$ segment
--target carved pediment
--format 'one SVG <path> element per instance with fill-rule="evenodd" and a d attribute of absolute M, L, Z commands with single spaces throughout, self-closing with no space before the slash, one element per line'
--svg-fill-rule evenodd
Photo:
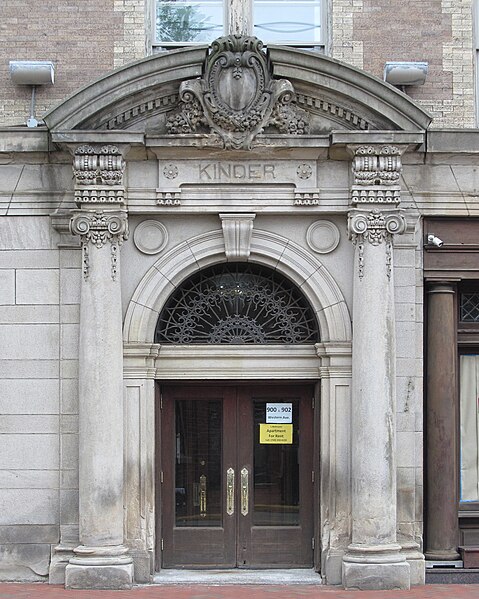
<path fill-rule="evenodd" d="M 263 44 L 258 38 L 233 35 L 215 40 L 205 62 L 203 76 L 199 79 L 184 81 L 180 87 L 180 103 L 178 108 L 167 120 L 166 126 L 169 134 L 195 133 L 206 129 L 216 133 L 221 137 L 226 148 L 241 149 L 248 149 L 255 136 L 269 126 L 275 127 L 279 132 L 299 135 L 308 132 L 307 113 L 296 106 L 294 102 L 294 90 L 291 83 L 284 79 L 275 80 L 272 76 L 272 67 L 267 53 L 263 48 Z"/>
<path fill-rule="evenodd" d="M 232 148 L 249 148 L 260 133 L 298 136 L 323 134 L 338 129 L 361 130 L 424 130 L 431 118 L 409 98 L 378 79 L 345 64 L 316 53 L 271 45 L 265 51 L 261 41 L 253 37 L 229 36 L 217 39 L 210 48 L 203 46 L 161 53 L 114 71 L 70 97 L 43 118 L 52 132 L 79 130 L 122 131 L 145 133 L 152 136 L 204 134 L 214 134 L 210 140 Z"/>

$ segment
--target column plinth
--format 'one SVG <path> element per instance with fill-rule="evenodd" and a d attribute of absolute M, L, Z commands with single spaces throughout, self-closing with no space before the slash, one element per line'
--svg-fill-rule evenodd
<path fill-rule="evenodd" d="M 65 587 L 72 589 L 125 589 L 131 587 L 133 579 L 133 563 L 123 543 L 123 361 L 121 294 L 119 275 L 120 262 L 119 247 L 127 235 L 126 213 L 121 210 L 77 210 L 71 222 L 71 232 L 82 236 L 83 276 L 81 291 L 79 361 L 79 530 L 80 544 L 65 570 Z"/>

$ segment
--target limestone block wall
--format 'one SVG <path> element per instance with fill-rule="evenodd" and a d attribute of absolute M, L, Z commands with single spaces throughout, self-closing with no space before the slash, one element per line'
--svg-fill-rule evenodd
<path fill-rule="evenodd" d="M 61 430 L 75 425 L 59 416 L 62 399 L 59 379 L 63 367 L 61 349 L 62 330 L 59 305 L 62 292 L 59 257 L 55 236 L 48 217 L 18 216 L 2 216 L 0 222 L 0 390 L 0 578 L 5 579 L 37 580 L 48 575 L 51 544 L 57 543 L 60 535 L 60 513 L 72 508 L 63 490 L 60 474 L 66 448 L 61 447 Z"/>
<path fill-rule="evenodd" d="M 423 295 L 421 237 L 421 227 L 417 215 L 410 217 L 410 224 L 407 233 L 395 239 L 394 267 L 395 287 L 397 367 L 396 390 L 397 432 L 397 493 L 398 539 L 404 546 L 415 542 L 422 550 L 423 532 L 423 358 Z"/>

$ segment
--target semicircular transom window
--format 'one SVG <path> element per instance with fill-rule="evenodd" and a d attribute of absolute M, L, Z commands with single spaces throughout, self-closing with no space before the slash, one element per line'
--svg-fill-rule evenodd
<path fill-rule="evenodd" d="M 320 340 L 318 322 L 309 303 L 300 290 L 289 280 L 272 269 L 244 263 L 227 263 L 213 266 L 194 274 L 173 292 L 159 316 L 155 336 L 155 342 L 177 344 L 295 344 L 314 343 Z"/>

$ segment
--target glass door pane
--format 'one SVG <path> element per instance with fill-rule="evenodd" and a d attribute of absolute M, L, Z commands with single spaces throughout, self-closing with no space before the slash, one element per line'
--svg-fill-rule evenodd
<path fill-rule="evenodd" d="M 254 470 L 253 483 L 254 489 L 253 512 L 253 526 L 300 526 L 299 515 L 299 405 L 297 400 L 285 402 L 270 402 L 254 400 Z"/>
<path fill-rule="evenodd" d="M 179 400 L 175 401 L 175 453 L 175 527 L 213 527 L 222 525 L 221 478 L 222 468 L 222 401 Z"/>

